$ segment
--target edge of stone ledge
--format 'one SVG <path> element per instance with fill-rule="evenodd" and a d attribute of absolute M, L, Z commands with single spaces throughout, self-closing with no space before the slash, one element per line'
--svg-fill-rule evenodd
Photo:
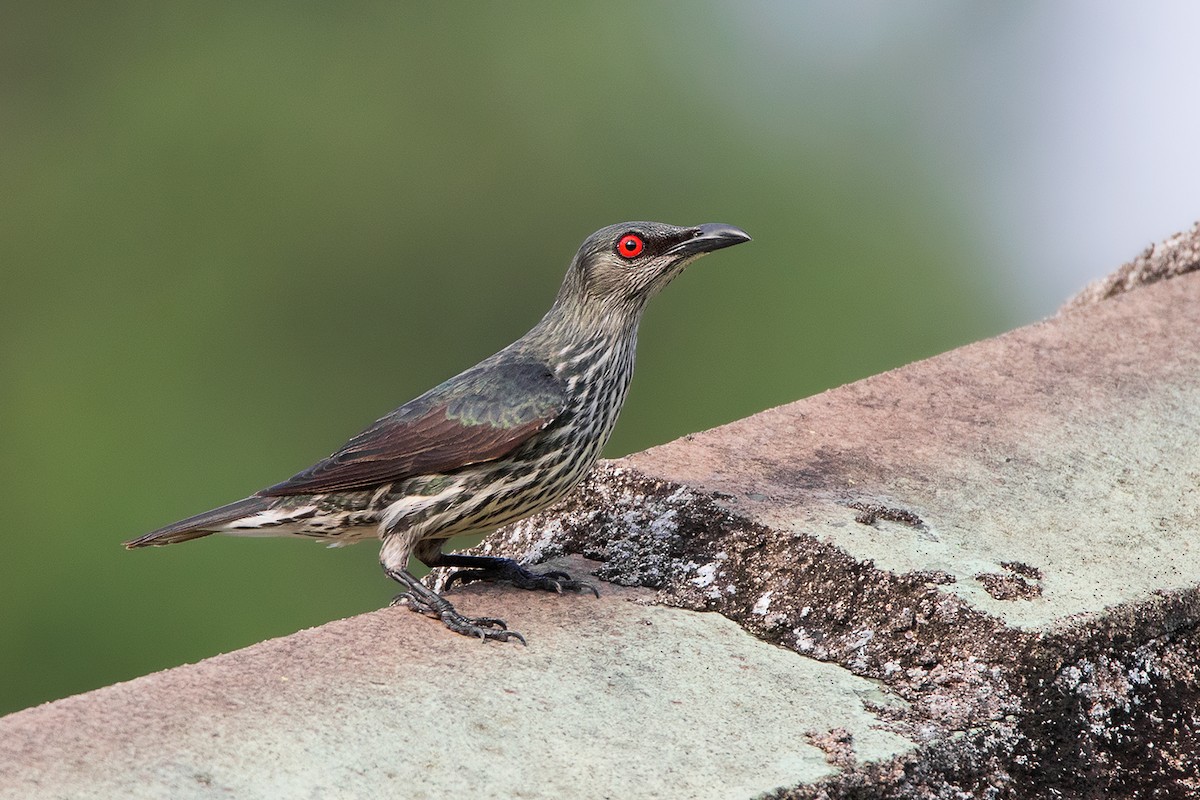
<path fill-rule="evenodd" d="M 1159 281 L 1173 278 L 1200 269 L 1200 220 L 1188 230 L 1178 233 L 1160 243 L 1150 245 L 1135 258 L 1119 267 L 1107 276 L 1091 283 L 1061 306 L 1058 313 L 1064 313 L 1102 301 Z"/>
<path fill-rule="evenodd" d="M 810 743 L 823 742 L 839 773 L 818 783 L 776 792 L 773 797 L 858 796 L 888 790 L 890 796 L 917 796 L 953 776 L 956 790 L 976 793 L 1030 771 L 1038 759 L 1052 772 L 1087 767 L 1086 738 L 1077 732 L 1089 726 L 1133 742 L 1148 734 L 1133 721 L 1131 696 L 1157 704 L 1140 711 L 1170 722 L 1200 702 L 1200 683 L 1171 672 L 1197 660 L 1193 644 L 1200 614 L 1200 587 L 1161 591 L 1139 601 L 1107 606 L 1101 614 L 1073 618 L 1051 630 L 1021 630 L 941 589 L 939 575 L 890 571 L 829 542 L 779 529 L 740 510 L 732 496 L 665 480 L 643 471 L 632 461 L 602 462 L 577 493 L 554 510 L 496 532 L 476 549 L 537 562 L 576 554 L 603 562 L 594 573 L 617 586 L 650 587 L 638 601 L 719 613 L 759 639 L 892 687 L 907 705 L 871 709 L 895 731 L 917 743 L 917 749 L 874 763 L 858 761 L 843 729 L 809 732 Z M 1060 310 L 1067 312 L 1200 269 L 1200 225 L 1148 249 L 1107 278 L 1085 289 Z M 316 635 L 343 634 L 348 621 L 337 621 L 237 652 L 294 648 Z M 437 624 L 411 615 L 395 617 L 377 611 L 352 624 L 395 625 Z M 201 671 L 242 656 L 228 653 L 195 665 Z M 1040 752 L 1027 743 L 1040 736 L 1057 743 Z M 1157 682 L 1155 693 L 1138 695 L 1137 681 Z M 132 692 L 126 682 L 97 691 Z M 995 672 L 1002 662 L 1016 665 L 1011 675 Z M 337 654 L 371 662 L 361 651 Z M 798 629 L 812 634 L 790 644 Z M 210 700 L 224 703 L 218 686 Z M 66 708 L 80 697 L 55 702 Z"/>
<path fill-rule="evenodd" d="M 754 479 L 734 480 L 737 446 L 749 446 L 750 472 L 760 478 L 774 474 L 752 448 L 775 448 L 774 439 L 743 420 L 615 462 L 605 462 L 574 496 L 552 513 L 505 528 L 480 545 L 484 551 L 535 558 L 575 551 L 602 562 L 606 579 L 654 588 L 660 602 L 722 613 L 762 639 L 884 682 L 911 705 L 890 720 L 921 746 L 886 763 L 852 765 L 817 787 L 797 787 L 777 797 L 857 796 L 855 792 L 885 790 L 895 797 L 918 796 L 948 780 L 968 793 L 1040 780 L 1039 771 L 1060 786 L 1076 786 L 1095 773 L 1113 790 L 1186 783 L 1169 758 L 1123 750 L 1114 743 L 1171 743 L 1172 729 L 1200 699 L 1195 638 L 1200 625 L 1200 585 L 1165 582 L 1134 598 L 1096 605 L 1095 612 L 1061 615 L 1051 627 L 1021 627 L 974 606 L 940 585 L 952 576 L 886 569 L 827 540 L 804 534 L 806 511 L 788 510 L 796 524 L 759 510 L 773 496 L 736 493 L 773 491 Z M 1137 461 L 1127 437 L 1182 443 L 1195 434 L 1198 276 L 1164 282 L 1198 269 L 1200 224 L 1143 255 L 1151 267 L 1077 305 L 1081 308 L 1150 283 L 1163 284 L 1085 313 L 1049 320 L 943 356 L 764 413 L 759 423 L 776 432 L 793 431 L 801 442 L 842 409 L 860 425 L 900 411 L 897 395 L 962 399 L 959 442 L 978 440 L 971 426 L 986 425 L 989 396 L 971 394 L 971 369 L 1000 381 L 1050 382 L 1062 398 L 1034 422 L 1067 419 L 1082 425 L 1089 402 L 1103 398 L 1115 421 L 1166 419 L 1173 435 L 1164 439 L 1152 428 L 1114 427 L 1119 435 L 1095 451 L 1099 463 Z M 833 486 L 864 486 L 872 473 L 844 452 L 843 429 L 833 425 L 794 476 L 798 494 L 812 497 Z M 852 446 L 892 445 L 917 431 L 941 442 L 952 420 L 938 417 L 936 428 L 871 429 Z M 1009 463 L 998 431 L 987 426 L 984 442 L 970 452 L 990 464 Z M 1038 588 L 1043 576 L 1020 560 L 1006 567 L 1022 586 Z M 1173 464 L 1146 460 L 1166 475 L 1195 476 L 1196 460 Z M 1053 474 L 1080 462 L 1016 460 L 1013 469 L 1042 468 Z M 1079 362 L 1094 364 L 1063 385 L 1047 370 Z M 916 537 L 900 520 L 884 531 L 899 547 Z M 1179 756 L 1185 765 L 1200 757 L 1196 738 L 1184 736 Z M 950 373 L 943 384 L 930 378 L 940 368 Z M 1034 435 L 1029 446 L 1044 449 L 1050 444 Z M 1080 442 L 1066 437 L 1070 457 Z M 704 468 L 722 479 L 704 481 Z M 839 524 L 853 526 L 853 510 Z"/>

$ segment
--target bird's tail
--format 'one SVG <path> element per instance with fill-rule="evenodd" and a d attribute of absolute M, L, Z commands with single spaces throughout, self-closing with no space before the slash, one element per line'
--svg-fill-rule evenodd
<path fill-rule="evenodd" d="M 161 546 L 203 537 L 223 530 L 226 524 L 239 519 L 265 511 L 271 507 L 273 499 L 253 496 L 197 515 L 196 515 L 151 532 L 125 543 L 127 549 L 150 546 Z"/>

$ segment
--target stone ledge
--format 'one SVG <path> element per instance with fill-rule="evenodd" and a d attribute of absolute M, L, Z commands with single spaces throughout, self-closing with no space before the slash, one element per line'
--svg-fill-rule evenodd
<path fill-rule="evenodd" d="M 463 611 L 501 615 L 529 637 L 530 648 L 469 641 L 401 609 L 377 612 L 0 718 L 0 797 L 240 797 L 492 794 L 496 796 L 835 797 L 1194 795 L 1199 791 L 1200 737 L 1194 712 L 1200 697 L 1200 275 L 1189 273 L 1065 312 L 1057 318 L 603 465 L 565 505 L 491 536 L 479 548 L 539 561 L 555 557 L 607 580 L 601 601 L 474 586 L 454 593 Z"/>
<path fill-rule="evenodd" d="M 816 743 L 806 743 L 800 733 L 834 726 L 849 731 L 863 756 L 882 760 L 912 747 L 903 737 L 884 728 L 864 704 L 887 709 L 902 702 L 870 680 L 763 643 L 717 614 L 698 614 L 648 603 L 652 592 L 610 586 L 602 598 L 527 593 L 490 587 L 469 587 L 454 594 L 463 612 L 517 617 L 534 645 L 524 648 L 451 636 L 434 622 L 401 609 L 385 609 L 11 715 L 0 721 L 0 797 L 424 797 L 479 796 L 545 798 L 588 796 L 720 797 L 757 795 L 777 787 L 817 780 L 836 771 Z M 576 558 L 556 566 L 587 572 L 589 564 Z"/>
<path fill-rule="evenodd" d="M 918 797 L 943 791 L 1120 795 L 1157 790 L 1176 797 L 1200 794 L 1200 734 L 1194 714 L 1200 688 L 1200 275 L 1190 273 L 1040 323 L 605 465 L 563 507 L 495 534 L 479 549 L 540 556 L 577 552 L 604 563 L 597 574 L 618 583 L 655 588 L 658 602 L 721 613 L 764 640 L 881 682 L 909 704 L 888 722 L 919 747 L 886 762 L 860 760 L 837 776 L 779 793 L 781 797 L 846 796 L 869 789 L 870 796 Z"/>
<path fill-rule="evenodd" d="M 1150 245 L 1135 259 L 1123 265 L 1106 277 L 1089 285 L 1064 305 L 1062 311 L 1067 311 L 1117 296 L 1142 286 L 1180 276 L 1200 269 L 1200 222 L 1196 222 L 1188 231 L 1174 235 L 1162 243 Z"/>

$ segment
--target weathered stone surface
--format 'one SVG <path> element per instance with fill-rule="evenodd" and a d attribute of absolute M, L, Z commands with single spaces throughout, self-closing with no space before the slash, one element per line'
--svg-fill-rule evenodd
<path fill-rule="evenodd" d="M 797 788 L 788 796 L 840 795 L 868 785 L 881 796 L 919 796 L 938 787 L 1026 796 L 1035 787 L 1072 793 L 1159 791 L 1181 797 L 1200 790 L 1200 725 L 1194 711 L 1200 688 L 1196 632 L 1200 603 L 1200 274 L 1155 284 L 1017 331 L 605 465 L 565 507 L 497 533 L 482 548 L 535 555 L 577 552 L 605 563 L 597 574 L 620 583 L 654 587 L 661 602 L 719 612 L 764 639 L 884 682 L 911 705 L 892 722 L 922 747 L 887 764 L 861 764 L 816 787 Z"/>
<path fill-rule="evenodd" d="M 1051 320 L 600 466 L 573 498 L 551 512 L 495 533 L 478 548 L 536 561 L 567 558 L 607 582 L 602 600 L 472 587 L 454 593 L 466 613 L 498 613 L 529 637 L 530 648 L 466 640 L 402 609 L 377 612 L 0 719 L 0 797 L 412 796 L 615 797 L 1192 797 L 1200 795 L 1200 276 L 1184 273 L 1185 240 L 1146 261 L 1166 264 L 1151 286 L 1138 277 Z"/>
<path fill-rule="evenodd" d="M 434 622 L 401 609 L 384 610 L 4 717 L 0 722 L 0 797 L 200 798 L 209 797 L 496 797 L 557 798 L 587 796 L 685 798 L 749 796 L 835 774 L 819 741 L 805 741 L 835 727 L 852 736 L 859 757 L 882 761 L 913 746 L 868 709 L 893 709 L 904 704 L 875 682 L 764 643 L 721 616 L 640 604 L 651 592 L 613 587 L 600 599 L 471 587 L 455 594 L 459 608 L 468 613 L 499 613 L 520 624 L 533 646 L 499 645 L 451 635 Z M 587 561 L 559 565 L 587 571 Z"/>
<path fill-rule="evenodd" d="M 1149 246 L 1135 259 L 1123 265 L 1106 277 L 1087 286 L 1077 295 L 1065 304 L 1062 310 L 1066 311 L 1110 298 L 1148 284 L 1182 275 L 1200 269 L 1200 222 L 1196 222 L 1190 230 L 1176 235 L 1161 243 Z"/>

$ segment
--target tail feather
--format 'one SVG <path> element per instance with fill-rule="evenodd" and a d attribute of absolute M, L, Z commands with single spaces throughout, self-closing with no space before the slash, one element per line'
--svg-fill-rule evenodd
<path fill-rule="evenodd" d="M 235 520 L 264 511 L 271 507 L 274 498 L 253 496 L 185 519 L 151 532 L 125 543 L 127 549 L 149 546 L 161 546 L 196 539 L 221 531 L 226 524 Z"/>

